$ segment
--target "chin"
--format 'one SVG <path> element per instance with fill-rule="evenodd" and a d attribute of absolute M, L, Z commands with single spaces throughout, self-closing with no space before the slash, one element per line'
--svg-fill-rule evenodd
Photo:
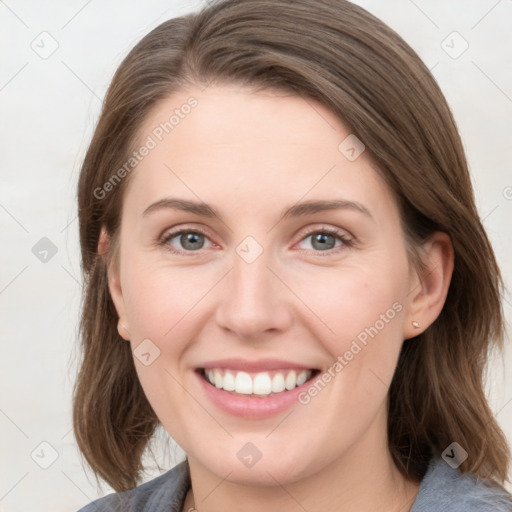
<path fill-rule="evenodd" d="M 268 441 L 259 443 L 261 450 L 246 440 L 245 435 L 243 440 L 231 439 L 230 446 L 222 445 L 219 452 L 209 453 L 205 456 L 206 450 L 201 451 L 199 458 L 195 458 L 192 454 L 188 455 L 189 461 L 201 465 L 207 471 L 214 474 L 220 479 L 225 479 L 233 484 L 265 487 L 292 483 L 317 472 L 325 465 L 326 459 L 314 454 L 310 456 L 298 447 L 286 445 L 284 440 L 280 440 L 271 446 Z"/>

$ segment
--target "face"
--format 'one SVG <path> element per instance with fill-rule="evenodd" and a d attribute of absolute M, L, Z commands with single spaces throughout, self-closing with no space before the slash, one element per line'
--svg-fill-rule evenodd
<path fill-rule="evenodd" d="M 351 132 L 329 110 L 314 101 L 274 92 L 253 92 L 233 86 L 220 86 L 177 93 L 159 104 L 143 126 L 141 142 L 152 146 L 132 173 L 123 201 L 119 265 L 110 274 L 111 293 L 134 352 L 136 370 L 144 390 L 161 423 L 194 462 L 219 477 L 241 483 L 290 482 L 312 474 L 345 457 L 365 456 L 385 445 L 387 392 L 404 338 L 411 337 L 409 307 L 412 280 L 397 205 L 366 153 L 349 138 Z M 177 108 L 182 113 L 167 133 L 161 128 Z"/>

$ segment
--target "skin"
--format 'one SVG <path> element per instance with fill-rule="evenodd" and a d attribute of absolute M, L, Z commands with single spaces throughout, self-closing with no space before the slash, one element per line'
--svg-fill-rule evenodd
<path fill-rule="evenodd" d="M 397 205 L 366 150 L 352 163 L 337 148 L 351 132 L 332 112 L 316 102 L 273 91 L 254 92 L 238 86 L 220 85 L 202 90 L 194 87 L 162 101 L 144 123 L 141 140 L 193 95 L 199 103 L 136 167 L 124 194 L 118 263 L 109 268 L 109 286 L 119 317 L 119 333 L 135 348 L 146 338 L 159 348 L 160 354 L 148 367 L 134 358 L 140 383 L 162 424 L 188 455 L 192 485 L 183 510 L 194 507 L 202 512 L 223 510 L 254 511 L 338 511 L 409 510 L 420 486 L 402 477 L 391 459 L 387 443 L 387 395 L 403 341 L 418 335 L 436 319 L 444 304 L 453 268 L 453 251 L 447 234 L 437 232 L 423 248 L 424 258 L 432 271 L 421 277 L 409 263 Z M 352 341 L 397 302 L 403 307 L 307 406 L 297 403 L 283 413 L 265 419 L 251 420 L 230 415 L 216 408 L 205 395 L 193 370 L 202 362 L 225 357 L 286 359 L 324 370 L 348 350 Z M 340 198 L 359 202 L 370 211 L 371 217 L 348 208 L 278 221 L 283 210 L 299 201 Z M 223 220 L 165 208 L 142 215 L 149 205 L 167 196 L 208 203 L 217 209 Z M 157 242 L 172 229 L 203 229 L 207 234 L 188 254 L 178 235 L 166 244 L 181 252 L 176 255 Z M 347 245 L 333 237 L 323 250 L 306 231 L 334 227 L 355 243 Z M 240 257 L 235 248 L 249 235 L 264 249 L 252 264 Z M 249 441 L 261 451 L 263 457 L 250 469 L 240 462 L 236 453 Z M 110 241 L 103 230 L 98 250 L 105 255 Z"/>

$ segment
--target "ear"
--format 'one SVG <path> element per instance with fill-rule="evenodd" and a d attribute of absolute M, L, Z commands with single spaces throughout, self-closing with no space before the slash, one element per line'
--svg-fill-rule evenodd
<path fill-rule="evenodd" d="M 407 300 L 407 313 L 404 317 L 405 324 L 403 330 L 405 340 L 416 336 L 427 329 L 438 317 L 445 303 L 454 268 L 454 253 L 450 238 L 445 232 L 435 232 L 422 247 L 420 251 L 426 266 L 421 275 L 414 268 L 411 283 L 411 288 L 408 293 Z M 420 328 L 414 327 L 412 322 L 417 322 Z"/>
<path fill-rule="evenodd" d="M 127 321 L 124 302 L 120 280 L 119 265 L 114 262 L 109 261 L 108 255 L 111 241 L 105 227 L 102 226 L 98 243 L 98 253 L 104 261 L 107 268 L 108 287 L 116 310 L 119 316 L 118 327 L 118 331 L 120 336 L 128 342 L 130 339 L 130 334 Z"/>

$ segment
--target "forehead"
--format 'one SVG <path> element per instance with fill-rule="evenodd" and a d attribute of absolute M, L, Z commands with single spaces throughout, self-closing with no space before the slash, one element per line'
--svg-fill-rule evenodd
<path fill-rule="evenodd" d="M 130 203 L 141 212 L 150 201 L 168 194 L 185 196 L 196 199 L 205 196 L 219 197 L 236 194 L 241 205 L 271 197 L 288 202 L 297 201 L 305 196 L 309 199 L 338 191 L 354 200 L 379 201 L 389 207 L 392 203 L 390 193 L 365 152 L 355 159 L 347 159 L 346 146 L 353 146 L 356 152 L 362 150 L 347 126 L 326 107 L 317 102 L 279 91 L 253 91 L 237 86 L 226 85 L 178 92 L 158 103 L 141 127 L 138 145 L 152 147 L 137 165 L 131 177 L 129 188 Z M 354 156 L 354 150 L 347 155 Z"/>
<path fill-rule="evenodd" d="M 298 146 L 307 151 L 311 148 L 336 150 L 341 135 L 349 133 L 338 118 L 324 106 L 313 100 L 299 97 L 288 92 L 266 90 L 255 92 L 247 88 L 233 85 L 225 85 L 177 92 L 157 105 L 146 119 L 142 128 L 142 135 L 152 135 L 157 142 L 175 141 L 181 143 L 185 141 L 189 144 L 199 146 L 203 143 L 213 145 L 235 144 L 247 148 L 258 144 L 270 148 L 285 150 L 289 147 Z"/>

